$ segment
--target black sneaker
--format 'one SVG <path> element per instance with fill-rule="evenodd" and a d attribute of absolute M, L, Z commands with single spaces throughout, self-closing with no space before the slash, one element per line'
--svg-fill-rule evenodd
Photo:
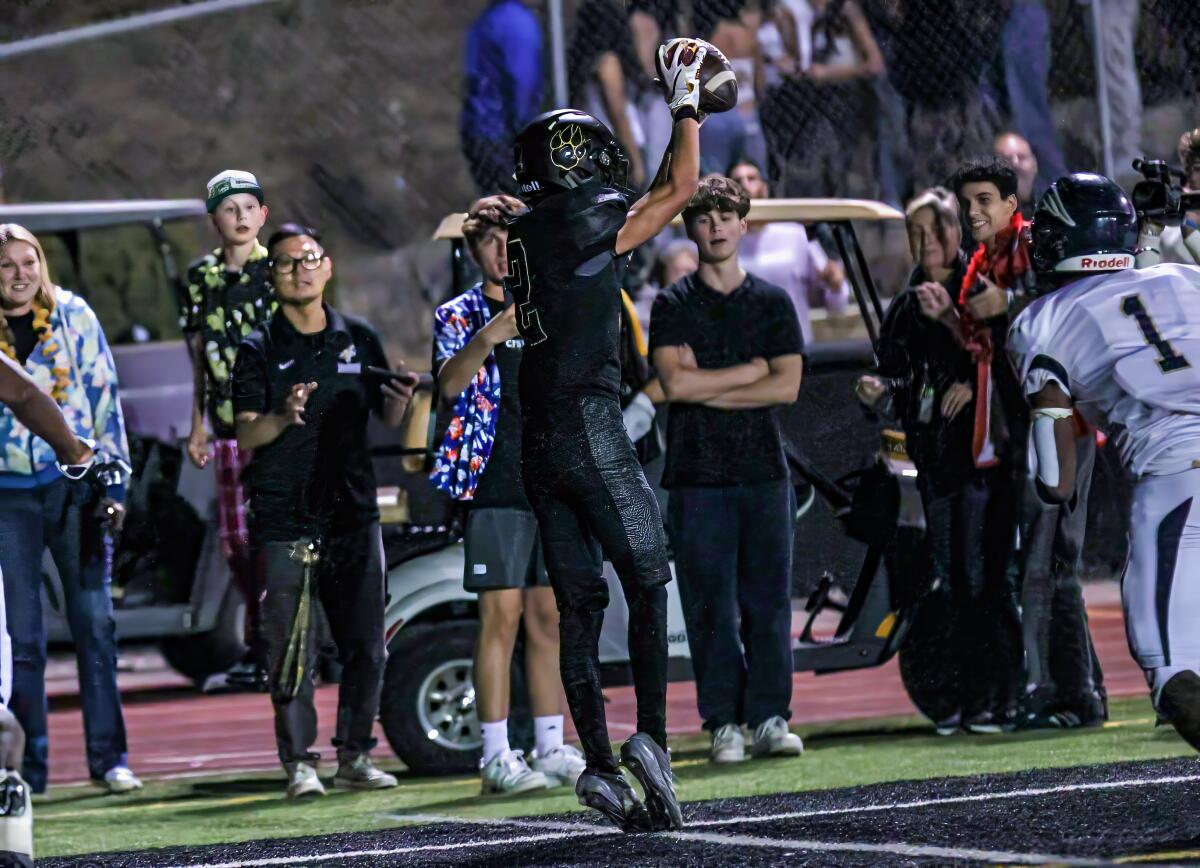
<path fill-rule="evenodd" d="M 621 773 L 598 772 L 589 768 L 584 771 L 577 780 L 575 788 L 579 804 L 598 810 L 624 832 L 635 832 L 650 831 L 652 826 L 648 812 L 635 791 Z"/>
<path fill-rule="evenodd" d="M 1200 675 L 1190 670 L 1186 670 L 1173 675 L 1163 687 L 1159 699 L 1159 709 L 1168 719 L 1182 738 L 1200 752 Z"/>
<path fill-rule="evenodd" d="M 648 734 L 637 732 L 622 747 L 620 754 L 622 764 L 631 771 L 642 785 L 645 796 L 645 803 L 656 831 L 683 829 L 682 816 L 674 788 L 674 779 L 667 754 Z"/>

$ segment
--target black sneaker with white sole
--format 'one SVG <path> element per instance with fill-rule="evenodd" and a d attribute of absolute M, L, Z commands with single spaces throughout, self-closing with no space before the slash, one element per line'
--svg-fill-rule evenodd
<path fill-rule="evenodd" d="M 1190 670 L 1185 670 L 1172 676 L 1163 687 L 1159 699 L 1159 708 L 1183 739 L 1200 752 L 1200 675 Z"/>
<path fill-rule="evenodd" d="M 580 804 L 599 811 L 624 832 L 640 832 L 653 830 L 649 813 L 634 789 L 620 772 L 612 773 L 587 769 L 577 778 L 576 793 Z"/>
<path fill-rule="evenodd" d="M 622 763 L 636 777 L 643 787 L 646 805 L 655 831 L 683 829 L 682 815 L 675 792 L 673 775 L 666 751 L 647 734 L 639 732 L 634 734 L 622 747 L 620 754 Z"/>

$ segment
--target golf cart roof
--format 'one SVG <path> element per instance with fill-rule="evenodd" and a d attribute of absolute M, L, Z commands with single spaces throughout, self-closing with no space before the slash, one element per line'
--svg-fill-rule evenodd
<path fill-rule="evenodd" d="M 89 229 L 199 217 L 207 214 L 205 202 L 199 199 L 175 199 L 171 200 L 118 200 L 71 202 L 31 203 L 0 205 L 0 223 L 18 223 L 33 232 L 54 232 Z"/>
<path fill-rule="evenodd" d="M 873 200 L 841 199 L 774 199 L 752 200 L 748 219 L 755 221 L 833 222 L 850 220 L 873 221 L 904 219 L 903 213 L 887 204 Z M 434 240 L 449 240 L 461 238 L 466 213 L 453 213 L 443 218 L 433 236 Z M 676 217 L 674 223 L 681 223 L 681 217 Z"/>

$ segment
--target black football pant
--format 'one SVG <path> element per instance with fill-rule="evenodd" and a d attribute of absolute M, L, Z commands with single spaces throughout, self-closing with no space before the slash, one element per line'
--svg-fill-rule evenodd
<path fill-rule="evenodd" d="M 384 566 L 381 532 L 377 521 L 367 526 L 330 535 L 323 540 L 320 562 L 311 568 L 312 593 L 300 623 L 296 622 L 305 583 L 305 566 L 291 555 L 296 542 L 254 541 L 256 565 L 267 589 L 263 603 L 262 637 L 268 663 L 278 752 L 282 763 L 315 762 L 319 756 L 310 750 L 318 735 L 313 676 L 319 652 L 320 605 L 324 612 L 343 668 L 339 689 L 337 722 L 333 741 L 339 762 L 350 761 L 374 748 L 373 725 L 378 712 L 386 657 L 384 637 Z M 288 655 L 293 628 L 305 631 L 300 654 Z M 285 685 L 294 679 L 297 665 L 301 673 L 298 690 L 292 695 Z M 298 657 L 286 673 L 284 662 Z"/>
<path fill-rule="evenodd" d="M 665 586 L 671 579 L 660 510 L 624 429 L 620 406 L 615 398 L 583 396 L 558 401 L 524 418 L 522 465 L 526 493 L 538 520 L 545 559 L 560 616 L 560 663 L 563 686 L 589 769 L 612 772 L 618 769 L 608 737 L 600 673 L 598 644 L 609 595 L 602 568 L 604 558 L 612 563 L 620 579 L 629 611 L 628 646 L 637 703 L 637 728 L 666 748 L 667 596 Z"/>
<path fill-rule="evenodd" d="M 1015 710 L 1020 690 L 1022 635 L 1014 584 L 1008 570 L 1016 535 L 1021 489 L 1017 474 L 1007 466 L 977 470 L 959 484 L 938 491 L 924 476 L 919 478 L 935 575 L 948 581 L 955 609 L 954 644 L 960 668 L 960 706 L 964 720 L 983 711 L 1006 717 Z"/>
<path fill-rule="evenodd" d="M 1076 440 L 1077 468 L 1075 495 L 1070 503 L 1059 505 L 1043 503 L 1032 480 L 1027 480 L 1022 513 L 1020 547 L 1022 625 L 1024 633 L 1027 694 L 1039 693 L 1038 701 L 1050 700 L 1053 710 L 1082 710 L 1103 685 L 1102 674 L 1092 645 L 1078 576 L 1086 530 L 1088 501 L 1096 452 L 1094 436 L 1089 432 Z"/>

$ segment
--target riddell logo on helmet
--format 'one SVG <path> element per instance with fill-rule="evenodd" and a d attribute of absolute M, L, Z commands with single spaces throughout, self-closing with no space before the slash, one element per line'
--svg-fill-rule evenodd
<path fill-rule="evenodd" d="M 1135 258 L 1129 254 L 1121 253 L 1119 254 L 1096 254 L 1073 257 L 1060 261 L 1055 268 L 1056 271 L 1110 271 L 1121 270 L 1133 267 Z"/>
<path fill-rule="evenodd" d="M 1084 269 L 1102 269 L 1123 268 L 1129 266 L 1129 257 L 1125 255 L 1106 258 L 1097 258 L 1085 257 L 1081 258 L 1080 267 Z"/>

